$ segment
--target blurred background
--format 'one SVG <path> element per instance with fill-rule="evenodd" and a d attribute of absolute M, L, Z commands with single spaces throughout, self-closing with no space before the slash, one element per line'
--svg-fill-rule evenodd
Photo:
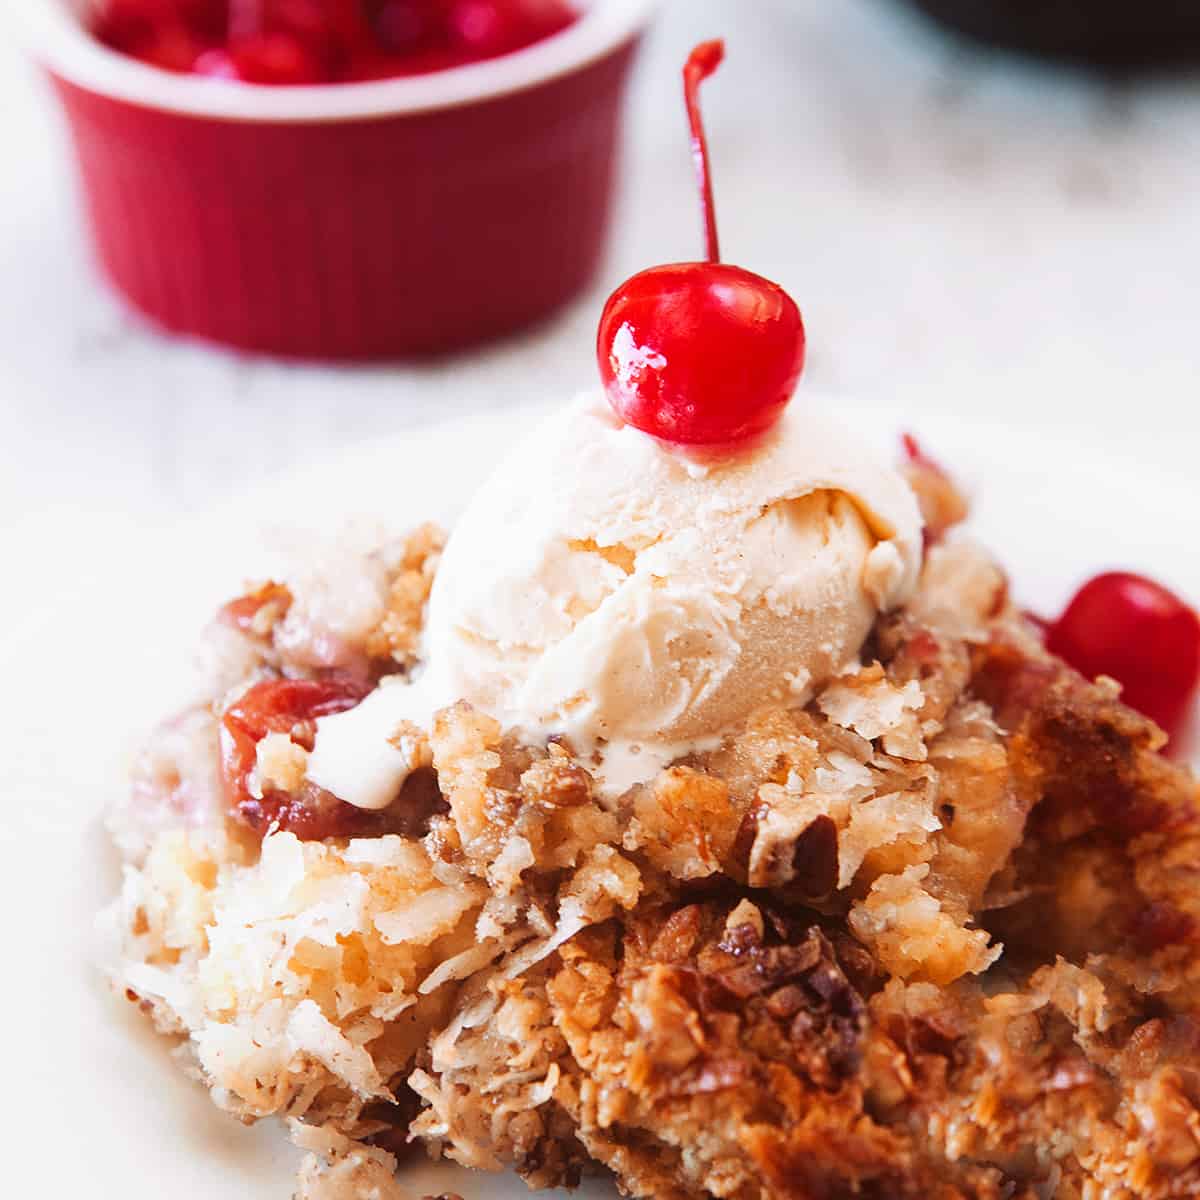
<path fill-rule="evenodd" d="M 476 352 L 420 365 L 353 368 L 285 364 L 164 337 L 129 312 L 98 277 L 85 242 L 63 122 L 46 85 L 10 37 L 0 44 L 0 107 L 5 163 L 0 175 L 0 551 L 4 556 L 3 629 L 122 538 L 200 513 L 268 475 L 293 470 L 345 446 L 471 412 L 572 393 L 595 384 L 594 332 L 604 297 L 627 275 L 652 263 L 700 257 L 700 229 L 680 95 L 679 66 L 695 41 L 722 34 L 729 40 L 728 64 L 705 92 L 726 258 L 781 281 L 801 303 L 809 330 L 810 363 L 803 387 L 831 394 L 836 405 L 885 405 L 917 430 L 946 413 L 1005 424 L 1083 455 L 1114 450 L 1167 472 L 1194 473 L 1200 345 L 1196 322 L 1200 269 L 1200 82 L 1185 75 L 1134 80 L 1028 60 L 957 39 L 895 0 L 669 0 L 642 48 L 629 101 L 618 210 L 603 268 L 589 292 L 540 329 Z"/>

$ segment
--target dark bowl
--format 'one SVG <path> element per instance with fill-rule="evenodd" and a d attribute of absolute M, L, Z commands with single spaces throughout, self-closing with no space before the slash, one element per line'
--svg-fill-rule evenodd
<path fill-rule="evenodd" d="M 1200 62 L 1200 0 L 1067 0 L 906 0 L 914 6 L 961 33 L 990 46 L 1118 70 L 1186 67 Z"/>

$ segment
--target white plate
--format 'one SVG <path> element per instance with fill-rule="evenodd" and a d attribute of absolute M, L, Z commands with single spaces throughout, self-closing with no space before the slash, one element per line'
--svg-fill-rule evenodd
<path fill-rule="evenodd" d="M 5 971 L 1 1003 L 8 1079 L 0 1109 L 9 1141 L 5 1196 L 83 1198 L 94 1200 L 223 1200 L 252 1196 L 275 1200 L 289 1197 L 297 1156 L 277 1126 L 243 1129 L 215 1111 L 200 1088 L 182 1078 L 144 1024 L 109 995 L 90 963 L 92 914 L 115 892 L 118 871 L 98 826 L 98 812 L 122 784 L 127 754 L 142 731 L 179 699 L 193 638 L 208 614 L 246 578 L 268 574 L 284 529 L 337 532 L 349 516 L 382 515 L 385 525 L 403 527 L 431 517 L 448 522 L 496 453 L 530 417 L 510 411 L 378 445 L 259 487 L 166 543 L 130 532 L 114 539 L 102 577 L 81 579 L 70 595 L 52 597 L 23 625 L 19 642 L 0 648 L 4 860 L 0 875 Z M 1144 463 L 1077 461 L 1070 444 L 1048 443 L 1034 432 L 943 423 L 917 432 L 969 484 L 977 499 L 974 527 L 1010 567 L 1020 601 L 1046 611 L 1056 608 L 1082 578 L 1105 567 L 1124 566 L 1153 573 L 1194 599 L 1200 598 L 1196 487 Z M 453 1190 L 471 1198 L 525 1195 L 515 1180 L 467 1176 L 449 1168 L 417 1167 L 404 1176 L 416 1195 Z M 897 415 L 856 411 L 843 416 L 889 441 L 897 431 Z"/>

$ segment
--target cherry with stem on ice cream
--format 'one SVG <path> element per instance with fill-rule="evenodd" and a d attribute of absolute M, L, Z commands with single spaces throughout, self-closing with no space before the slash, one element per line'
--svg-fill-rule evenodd
<path fill-rule="evenodd" d="M 1103 674 L 1120 682 L 1124 701 L 1158 723 L 1170 736 L 1178 733 L 1200 681 L 1200 615 L 1164 586 L 1134 573 L 1114 572 L 1098 576 L 1081 587 L 1060 617 L 1046 626 L 1046 647 L 1091 679 Z"/>
<path fill-rule="evenodd" d="M 699 85 L 716 71 L 724 57 L 724 43 L 713 41 L 697 46 L 684 68 L 685 93 L 706 227 L 707 261 L 658 266 L 639 273 L 620 286 L 608 301 L 600 322 L 597 351 L 601 373 L 611 405 L 623 422 L 670 443 L 702 446 L 735 443 L 760 435 L 774 424 L 790 400 L 804 365 L 806 341 L 800 310 L 782 287 L 752 272 L 720 261 L 709 153 L 699 105 Z"/>

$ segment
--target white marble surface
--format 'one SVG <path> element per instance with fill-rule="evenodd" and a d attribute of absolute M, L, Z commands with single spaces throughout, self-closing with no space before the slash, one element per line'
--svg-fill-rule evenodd
<path fill-rule="evenodd" d="M 308 368 L 246 358 L 162 338 L 127 314 L 93 273 L 80 229 L 64 132 L 48 93 L 7 38 L 0 46 L 0 549 L 4 562 L 0 622 L 9 630 L 45 591 L 68 586 L 74 563 L 99 561 L 116 542 L 207 508 L 253 481 L 374 435 L 593 383 L 593 327 L 606 291 L 635 268 L 699 253 L 699 231 L 676 75 L 691 42 L 720 32 L 729 38 L 731 60 L 707 93 L 725 247 L 729 257 L 785 282 L 805 308 L 812 352 L 806 386 L 830 391 L 840 404 L 889 402 L 915 427 L 944 409 L 1000 418 L 1038 439 L 1053 437 L 1078 456 L 1112 448 L 1169 472 L 1192 472 L 1199 418 L 1196 381 L 1200 373 L 1200 82 L 1125 86 L 1008 62 L 952 43 L 882 0 L 670 0 L 640 64 L 629 122 L 627 169 L 616 233 L 604 272 L 591 294 L 539 335 L 435 366 L 358 370 Z"/>

